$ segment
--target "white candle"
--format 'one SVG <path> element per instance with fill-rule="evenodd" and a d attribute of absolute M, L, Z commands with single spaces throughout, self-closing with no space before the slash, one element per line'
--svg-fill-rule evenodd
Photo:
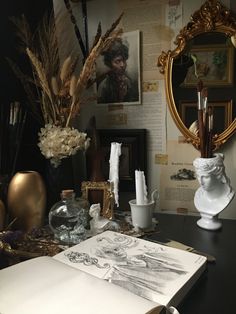
<path fill-rule="evenodd" d="M 119 157 L 121 154 L 121 143 L 112 142 L 111 145 L 110 159 L 109 161 L 110 165 L 109 174 L 109 180 L 112 184 L 113 182 L 113 191 L 116 205 L 119 206 L 119 196 L 118 192 L 119 176 Z"/>
<path fill-rule="evenodd" d="M 145 176 L 143 171 L 135 170 L 135 180 L 136 198 L 136 204 L 139 205 L 143 205 L 147 203 L 147 189 L 145 180 Z"/>

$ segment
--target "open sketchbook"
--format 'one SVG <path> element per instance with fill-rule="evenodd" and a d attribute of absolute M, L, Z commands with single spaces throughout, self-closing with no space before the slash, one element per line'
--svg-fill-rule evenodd
<path fill-rule="evenodd" d="M 43 314 L 47 313 L 54 314 L 75 313 L 98 314 L 123 313 L 131 314 L 160 313 L 163 306 L 176 305 L 180 302 L 205 269 L 206 261 L 205 257 L 155 243 L 110 231 L 106 231 L 80 243 L 52 257 L 40 257 L 7 268 L 0 271 L 0 314 Z"/>

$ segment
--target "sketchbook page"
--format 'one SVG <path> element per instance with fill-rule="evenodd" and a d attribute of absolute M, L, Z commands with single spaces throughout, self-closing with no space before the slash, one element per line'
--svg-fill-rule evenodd
<path fill-rule="evenodd" d="M 113 283 L 122 287 L 140 296 L 163 305 L 168 305 L 175 295 L 175 300 L 180 301 L 183 297 L 180 290 L 188 283 L 193 284 L 194 275 L 200 270 L 204 270 L 206 263 L 206 258 L 198 255 L 144 240 L 110 231 L 107 231 L 82 242 L 54 256 L 55 259 L 100 278 L 106 279 Z M 170 305 L 177 306 L 176 302 Z"/>
<path fill-rule="evenodd" d="M 142 314 L 148 313 L 157 314 L 160 312 L 159 307 L 154 303 L 143 299 L 119 287 L 70 267 L 57 261 L 50 257 L 40 257 L 6 268 L 0 271 L 0 313 L 5 314 L 44 314 L 48 313 L 53 314 L 76 314 L 80 313 L 93 314 L 121 314 L 119 313 Z"/>

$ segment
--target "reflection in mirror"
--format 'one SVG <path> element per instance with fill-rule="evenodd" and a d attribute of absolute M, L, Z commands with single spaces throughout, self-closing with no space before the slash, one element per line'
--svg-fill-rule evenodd
<path fill-rule="evenodd" d="M 189 129 L 192 124 L 197 120 L 197 94 L 196 89 L 198 80 L 202 79 L 204 86 L 208 87 L 208 104 L 214 118 L 213 125 L 213 134 L 219 134 L 225 131 L 232 122 L 235 117 L 235 107 L 231 105 L 236 102 L 236 94 L 235 81 L 233 81 L 233 74 L 236 64 L 235 60 L 234 48 L 229 38 L 222 33 L 211 33 L 200 34 L 191 40 L 184 54 L 174 60 L 172 71 L 172 81 L 173 95 L 177 110 L 185 126 Z"/>
<path fill-rule="evenodd" d="M 178 46 L 173 50 L 166 53 L 162 52 L 158 59 L 158 65 L 160 68 L 160 72 L 165 74 L 165 79 L 168 105 L 173 118 L 177 126 L 189 142 L 199 149 L 199 142 L 197 120 L 197 106 L 198 100 L 197 87 L 200 80 L 203 84 L 205 96 L 208 101 L 208 109 L 212 113 L 213 135 L 213 145 L 216 149 L 222 144 L 235 132 L 236 124 L 236 90 L 234 74 L 236 69 L 235 52 L 235 48 L 232 43 L 231 38 L 236 32 L 236 22 L 230 11 L 218 1 L 211 0 L 205 2 L 198 11 L 192 15 L 190 21 L 180 32 L 177 36 L 175 43 Z"/>

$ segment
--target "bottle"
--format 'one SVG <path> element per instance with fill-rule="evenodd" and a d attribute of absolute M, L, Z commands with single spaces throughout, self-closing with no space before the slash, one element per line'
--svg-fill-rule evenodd
<path fill-rule="evenodd" d="M 85 229 L 87 222 L 85 211 L 82 207 L 80 207 L 78 202 L 75 201 L 75 195 L 73 190 L 63 190 L 61 194 L 61 200 L 53 205 L 49 212 L 49 225 L 52 230 L 54 234 L 55 239 L 59 240 L 61 243 L 69 245 L 76 244 L 80 242 L 86 238 L 86 229 Z"/>

